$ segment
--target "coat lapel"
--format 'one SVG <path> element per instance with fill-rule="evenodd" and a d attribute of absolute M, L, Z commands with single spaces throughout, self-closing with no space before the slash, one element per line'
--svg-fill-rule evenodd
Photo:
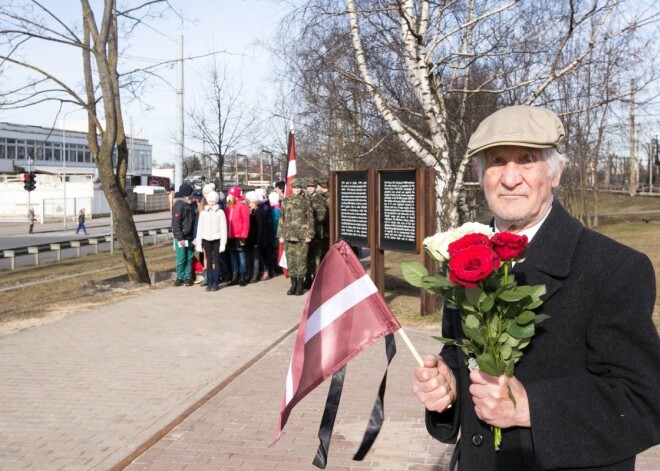
<path fill-rule="evenodd" d="M 583 226 L 564 209 L 559 203 L 555 201 L 550 213 L 528 247 L 524 262 L 516 264 L 513 271 L 519 284 L 530 285 L 544 284 L 546 288 L 546 293 L 543 298 L 544 302 L 553 296 L 561 287 L 562 281 L 569 275 L 571 262 L 580 234 L 584 230 Z"/>

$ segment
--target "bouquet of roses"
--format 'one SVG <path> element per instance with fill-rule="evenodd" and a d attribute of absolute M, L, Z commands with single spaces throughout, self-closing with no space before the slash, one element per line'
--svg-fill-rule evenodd
<path fill-rule="evenodd" d="M 459 310 L 463 337 L 459 339 L 434 337 L 445 345 L 456 345 L 463 351 L 470 370 L 477 368 L 492 376 L 513 375 L 515 365 L 522 356 L 522 349 L 528 345 L 535 333 L 535 326 L 550 316 L 533 312 L 543 304 L 539 297 L 545 294 L 545 285 L 519 286 L 510 272 L 512 264 L 522 262 L 525 249 L 528 244 L 527 237 L 507 232 L 494 233 L 490 227 L 479 223 L 466 223 L 459 228 L 436 234 L 424 240 L 425 249 L 438 262 L 445 264 L 441 274 L 429 275 L 425 267 L 419 262 L 402 262 L 403 277 L 411 284 L 435 294 L 444 296 L 447 307 Z M 501 429 L 492 426 L 497 451 L 501 442 Z M 509 388 L 509 396 L 515 406 L 515 399 Z"/>

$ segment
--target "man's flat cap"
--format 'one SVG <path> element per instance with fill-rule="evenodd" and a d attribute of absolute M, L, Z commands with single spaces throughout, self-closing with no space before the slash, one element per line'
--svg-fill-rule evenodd
<path fill-rule="evenodd" d="M 545 108 L 520 105 L 500 109 L 483 120 L 471 137 L 468 144 L 468 156 L 472 156 L 477 153 L 486 149 L 497 146 L 518 146 L 536 148 L 546 148 L 553 147 L 560 153 L 564 152 L 565 131 L 562 122 L 554 112 Z"/>

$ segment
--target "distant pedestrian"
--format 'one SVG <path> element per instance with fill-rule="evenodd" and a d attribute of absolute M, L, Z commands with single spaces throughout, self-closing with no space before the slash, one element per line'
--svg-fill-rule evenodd
<path fill-rule="evenodd" d="M 30 234 L 34 233 L 33 232 L 33 227 L 35 223 L 35 213 L 33 208 L 30 208 L 28 212 L 29 233 Z"/>
<path fill-rule="evenodd" d="M 87 233 L 85 225 L 85 210 L 84 208 L 80 210 L 78 217 L 78 226 L 77 228 L 76 233 L 77 235 L 81 229 L 83 231 L 86 236 L 88 234 Z"/>
<path fill-rule="evenodd" d="M 192 286 L 194 282 L 191 271 L 191 264 L 194 253 L 193 240 L 196 215 L 196 211 L 191 204 L 191 196 L 193 192 L 193 186 L 184 183 L 180 187 L 178 192 L 175 196 L 175 201 L 172 212 L 172 230 L 176 253 L 176 277 L 175 286 Z"/>

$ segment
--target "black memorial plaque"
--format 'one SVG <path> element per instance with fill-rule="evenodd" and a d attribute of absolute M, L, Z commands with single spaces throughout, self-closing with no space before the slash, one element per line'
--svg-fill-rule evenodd
<path fill-rule="evenodd" d="M 352 245 L 360 247 L 368 247 L 368 176 L 367 172 L 342 172 L 337 174 L 338 204 L 338 237 L 346 240 Z"/>
<path fill-rule="evenodd" d="M 380 171 L 379 176 L 380 227 L 379 240 L 381 249 L 408 252 L 417 252 L 417 187 L 415 170 L 404 171 Z"/>

